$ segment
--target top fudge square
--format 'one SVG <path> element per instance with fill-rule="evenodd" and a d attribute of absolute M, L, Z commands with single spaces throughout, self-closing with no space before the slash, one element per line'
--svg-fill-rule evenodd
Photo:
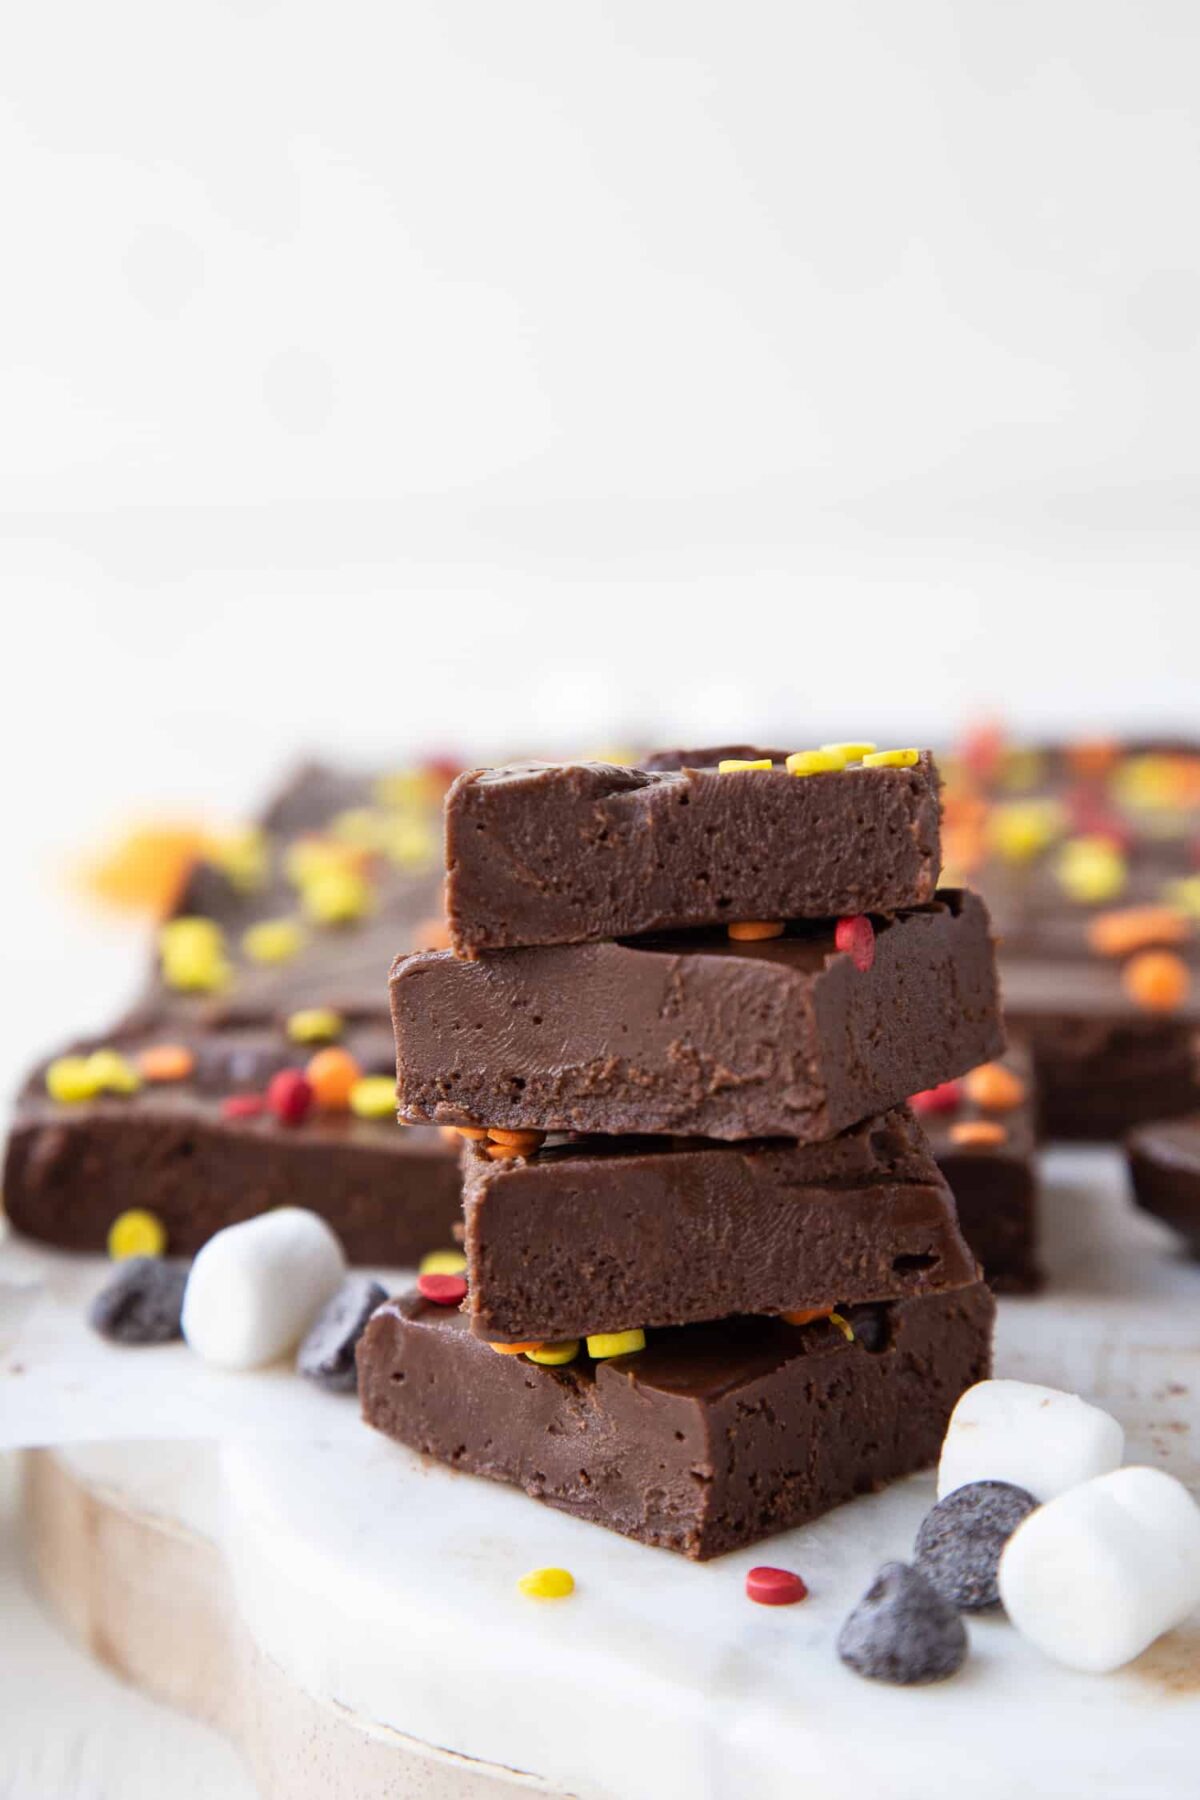
<path fill-rule="evenodd" d="M 940 872 L 939 777 L 931 753 L 922 750 L 909 766 L 868 766 L 861 762 L 799 777 L 773 761 L 770 768 L 635 769 L 595 763 L 527 764 L 465 772 L 452 786 L 446 802 L 447 915 L 455 953 L 469 959 L 489 950 L 595 942 L 657 931 L 751 920 L 799 920 L 863 913 L 888 914 L 932 901 Z"/>

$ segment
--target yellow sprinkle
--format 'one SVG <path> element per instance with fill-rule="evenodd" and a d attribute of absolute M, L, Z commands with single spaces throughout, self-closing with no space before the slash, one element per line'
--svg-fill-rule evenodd
<path fill-rule="evenodd" d="M 844 768 L 848 759 L 841 751 L 832 747 L 792 753 L 787 756 L 785 765 L 788 773 L 798 778 L 825 772 L 835 772 Z"/>
<path fill-rule="evenodd" d="M 890 750 L 869 752 L 862 757 L 864 767 L 912 767 L 918 762 L 920 753 L 916 747 Z"/>
<path fill-rule="evenodd" d="M 426 818 L 402 815 L 390 823 L 383 842 L 382 847 L 391 861 L 400 868 L 412 870 L 427 868 L 433 864 L 440 850 L 440 833 Z"/>
<path fill-rule="evenodd" d="M 640 1327 L 635 1329 L 612 1333 L 590 1334 L 586 1340 L 588 1355 L 597 1360 L 605 1359 L 641 1351 L 646 1345 L 645 1333 Z"/>
<path fill-rule="evenodd" d="M 819 747 L 824 751 L 841 754 L 846 762 L 857 762 L 876 751 L 877 745 L 873 742 L 864 741 L 860 742 L 827 743 Z"/>
<path fill-rule="evenodd" d="M 580 1345 L 578 1338 L 556 1342 L 546 1342 L 536 1349 L 526 1352 L 527 1359 L 534 1363 L 547 1366 L 559 1366 L 571 1363 L 579 1355 Z"/>
<path fill-rule="evenodd" d="M 263 832 L 255 827 L 245 827 L 213 839 L 206 847 L 206 858 L 224 871 L 230 882 L 239 892 L 248 893 L 260 889 L 265 885 L 269 869 L 267 841 Z"/>
<path fill-rule="evenodd" d="M 574 1579 L 570 1572 L 560 1568 L 548 1567 L 535 1570 L 520 1578 L 518 1585 L 520 1591 L 527 1596 L 539 1599 L 560 1599 L 572 1594 L 575 1587 Z"/>
<path fill-rule="evenodd" d="M 87 1059 L 88 1072 L 95 1092 L 108 1092 L 120 1094 L 131 1094 L 137 1092 L 143 1083 L 136 1069 L 127 1059 L 113 1049 L 101 1049 L 92 1053 Z"/>
<path fill-rule="evenodd" d="M 231 972 L 224 956 L 224 937 L 220 928 L 211 918 L 186 916 L 169 922 L 160 927 L 159 944 L 163 979 L 168 986 L 185 991 L 210 991 L 226 986 Z"/>
<path fill-rule="evenodd" d="M 330 828 L 333 835 L 344 842 L 367 850 L 380 851 L 385 847 L 388 824 L 388 815 L 377 808 L 359 807 L 340 812 L 332 821 Z"/>
<path fill-rule="evenodd" d="M 467 1264 L 466 1256 L 462 1251 L 453 1249 L 429 1252 L 419 1262 L 419 1274 L 456 1274 L 465 1271 Z"/>
<path fill-rule="evenodd" d="M 1057 877 L 1062 887 L 1073 899 L 1082 904 L 1101 904 L 1118 897 L 1125 887 L 1127 875 L 1126 861 L 1119 849 L 1109 840 L 1098 837 L 1080 836 L 1069 840 L 1064 844 L 1056 866 Z"/>
<path fill-rule="evenodd" d="M 373 796 L 379 806 L 389 808 L 422 807 L 438 807 L 441 803 L 444 784 L 438 780 L 433 771 L 420 769 L 403 769 L 390 772 L 378 778 L 374 785 Z"/>
<path fill-rule="evenodd" d="M 770 771 L 773 766 L 771 759 L 750 760 L 737 759 L 724 759 L 718 762 L 718 772 L 723 773 L 753 771 Z"/>
<path fill-rule="evenodd" d="M 78 1103 L 94 1097 L 97 1091 L 90 1064 L 90 1058 L 78 1056 L 65 1056 L 55 1060 L 47 1067 L 44 1078 L 47 1092 L 51 1098 L 60 1103 Z"/>
<path fill-rule="evenodd" d="M 1166 900 L 1194 920 L 1200 920 L 1200 875 L 1190 875 L 1171 879 L 1164 885 L 1163 894 Z"/>
<path fill-rule="evenodd" d="M 290 1015 L 287 1021 L 287 1032 L 292 1041 L 299 1043 L 327 1042 L 338 1037 L 344 1029 L 344 1022 L 340 1014 L 329 1008 L 319 1007 L 299 1010 Z"/>
<path fill-rule="evenodd" d="M 988 838 L 994 850 L 1003 860 L 1016 863 L 1028 862 L 1044 851 L 1060 832 L 1062 825 L 1061 809 L 1052 801 L 1009 802 L 994 808 L 987 821 Z"/>
<path fill-rule="evenodd" d="M 353 1084 L 349 1093 L 349 1108 L 357 1115 L 364 1118 L 381 1118 L 392 1117 L 396 1114 L 397 1102 L 395 1084 L 390 1075 L 365 1076 Z"/>
<path fill-rule="evenodd" d="M 264 964 L 279 964 L 291 960 L 301 949 L 304 939 L 303 929 L 298 922 L 287 918 L 262 921 L 248 928 L 242 936 L 241 945 L 244 954 L 252 961 Z"/>
<path fill-rule="evenodd" d="M 835 1311 L 831 1311 L 828 1316 L 829 1320 L 842 1334 L 848 1342 L 855 1342 L 855 1334 L 851 1325 L 844 1317 Z"/>
<path fill-rule="evenodd" d="M 362 917 L 370 907 L 371 887 L 362 873 L 346 868 L 340 869 L 329 868 L 305 882 L 302 893 L 302 904 L 307 915 L 318 923 L 328 925 L 350 923 Z"/>
<path fill-rule="evenodd" d="M 108 1255 L 116 1261 L 138 1256 L 160 1257 L 166 1248 L 167 1234 L 162 1221 L 151 1212 L 141 1209 L 131 1209 L 120 1214 L 112 1223 L 107 1238 Z"/>

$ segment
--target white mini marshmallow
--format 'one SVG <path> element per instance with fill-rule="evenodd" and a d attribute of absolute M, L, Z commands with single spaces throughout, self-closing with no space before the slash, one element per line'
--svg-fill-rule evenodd
<path fill-rule="evenodd" d="M 999 1566 L 1000 1597 L 1014 1626 L 1055 1661 L 1085 1672 L 1108 1672 L 1126 1664 L 1200 1605 L 1200 1509 L 1182 1484 L 1161 1470 L 1130 1466 L 1085 1482 L 1029 1515 L 1005 1546 Z"/>
<path fill-rule="evenodd" d="M 1012 1380 L 988 1380 L 971 1387 L 960 1397 L 949 1422 L 938 1470 L 938 1499 L 965 1485 L 982 1480 L 1000 1480 L 1022 1488 L 1039 1501 L 1046 1501 L 1087 1480 L 1120 1467 L 1125 1440 L 1121 1426 L 1110 1415 L 1067 1392 Z"/>
<path fill-rule="evenodd" d="M 183 1302 L 181 1330 L 190 1347 L 208 1363 L 231 1371 L 263 1367 L 294 1348 L 343 1279 L 346 1262 L 337 1236 L 315 1212 L 284 1206 L 218 1232 L 201 1248 L 190 1269 Z"/>

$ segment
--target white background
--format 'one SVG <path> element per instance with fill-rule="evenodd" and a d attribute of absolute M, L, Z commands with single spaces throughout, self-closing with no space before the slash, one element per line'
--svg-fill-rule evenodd
<path fill-rule="evenodd" d="M 244 808 L 302 745 L 358 757 L 748 734 L 804 744 L 827 734 L 940 739 L 989 708 L 1031 731 L 1090 725 L 1194 727 L 1200 646 L 1196 494 L 1200 468 L 1200 12 L 1190 0 L 885 0 L 608 3 L 585 0 L 140 0 L 0 7 L 0 758 L 4 797 L 1 1079 L 76 1026 L 101 1023 L 127 989 L 141 946 L 73 911 L 60 878 L 70 853 L 140 811 Z"/>

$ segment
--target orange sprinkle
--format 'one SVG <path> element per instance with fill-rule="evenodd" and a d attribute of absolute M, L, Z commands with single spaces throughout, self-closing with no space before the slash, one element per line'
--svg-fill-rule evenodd
<path fill-rule="evenodd" d="M 1131 958 L 1122 971 L 1122 985 L 1131 999 L 1145 1010 L 1167 1012 L 1174 1011 L 1183 1003 L 1190 989 L 1191 977 L 1188 968 L 1179 956 L 1169 951 L 1145 950 Z"/>
<path fill-rule="evenodd" d="M 1004 1143 L 1007 1137 L 1006 1127 L 996 1121 L 986 1120 L 964 1120 L 951 1125 L 948 1136 L 954 1144 L 965 1147 L 993 1147 Z"/>
<path fill-rule="evenodd" d="M 1192 934 L 1191 922 L 1180 909 L 1165 905 L 1144 905 L 1113 910 L 1096 915 L 1089 924 L 1088 939 L 1091 949 L 1100 955 L 1118 957 L 1157 946 L 1183 944 Z"/>
<path fill-rule="evenodd" d="M 443 917 L 431 916 L 420 921 L 414 928 L 412 935 L 413 949 L 427 951 L 451 949 L 451 941 L 448 923 Z"/>
<path fill-rule="evenodd" d="M 775 938 L 783 935 L 785 928 L 784 922 L 752 921 L 737 921 L 729 923 L 727 928 L 729 938 L 738 941 L 757 941 Z"/>
<path fill-rule="evenodd" d="M 969 1100 L 988 1111 L 1006 1111 L 1021 1105 L 1026 1096 L 1025 1084 L 1011 1071 L 998 1062 L 990 1062 L 977 1067 L 964 1078 L 963 1086 Z"/>
<path fill-rule="evenodd" d="M 1111 740 L 1081 741 L 1067 747 L 1066 756 L 1067 763 L 1074 773 L 1085 778 L 1097 778 L 1107 773 L 1116 763 L 1120 754 L 1119 746 Z"/>
<path fill-rule="evenodd" d="M 136 1059 L 137 1069 L 145 1081 L 153 1083 L 178 1081 L 187 1079 L 193 1072 L 196 1060 L 193 1051 L 186 1046 L 177 1044 L 162 1044 L 148 1047 L 140 1053 Z"/>
<path fill-rule="evenodd" d="M 440 1136 L 449 1143 L 457 1145 L 466 1134 L 457 1127 L 445 1125 L 438 1127 Z"/>
<path fill-rule="evenodd" d="M 362 1070 L 355 1057 L 341 1046 L 330 1046 L 315 1053 L 306 1065 L 305 1074 L 313 1090 L 318 1107 L 326 1111 L 346 1111 L 349 1107 L 351 1090 L 362 1077 Z"/>
<path fill-rule="evenodd" d="M 486 1140 L 489 1134 L 485 1128 L 455 1126 L 446 1128 L 459 1136 L 469 1141 L 481 1141 Z"/>
<path fill-rule="evenodd" d="M 157 918 L 165 917 L 178 897 L 191 870 L 204 853 L 208 838 L 200 827 L 186 823 L 160 823 L 135 828 L 80 871 L 84 887 L 98 900 L 121 910 L 146 913 Z"/>
<path fill-rule="evenodd" d="M 785 1322 L 797 1326 L 802 1326 L 817 1320 L 830 1317 L 835 1308 L 831 1306 L 785 1311 L 780 1316 Z"/>
<path fill-rule="evenodd" d="M 509 1343 L 491 1342 L 489 1347 L 499 1354 L 508 1355 L 518 1355 L 541 1350 L 543 1346 L 542 1341 L 535 1341 L 531 1342 Z"/>
<path fill-rule="evenodd" d="M 487 1135 L 495 1144 L 504 1146 L 522 1154 L 538 1149 L 544 1141 L 546 1133 L 536 1130 L 509 1130 L 489 1127 Z"/>

